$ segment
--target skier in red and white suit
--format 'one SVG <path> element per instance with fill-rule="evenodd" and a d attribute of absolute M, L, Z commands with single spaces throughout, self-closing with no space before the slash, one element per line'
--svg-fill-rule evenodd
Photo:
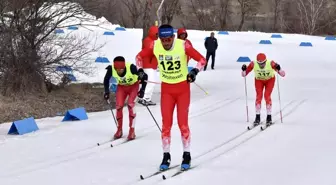
<path fill-rule="evenodd" d="M 188 122 L 188 117 L 190 101 L 190 83 L 195 81 L 197 73 L 204 67 L 206 62 L 205 58 L 188 43 L 180 39 L 175 39 L 174 30 L 172 26 L 168 25 L 161 25 L 159 29 L 159 39 L 149 48 L 145 48 L 136 56 L 137 66 L 141 67 L 143 62 L 143 58 L 153 56 L 157 58 L 160 71 L 161 87 L 161 99 L 162 129 L 163 159 L 160 168 L 162 170 L 168 169 L 170 162 L 170 153 L 171 131 L 173 120 L 173 114 L 175 106 L 177 107 L 177 118 L 182 137 L 183 149 L 184 150 L 181 168 L 185 169 L 189 168 L 191 159 L 190 152 L 190 132 Z M 191 56 L 194 60 L 198 62 L 197 66 L 188 73 L 187 56 Z"/>
<path fill-rule="evenodd" d="M 143 62 L 143 68 L 144 72 L 148 75 L 148 80 L 151 81 L 156 81 L 156 77 L 157 73 L 156 71 L 158 65 L 156 57 L 152 56 L 153 57 L 144 57 Z M 147 37 L 143 40 L 142 45 L 142 49 L 147 48 L 149 48 L 154 42 L 154 41 L 158 39 L 158 27 L 156 26 L 151 26 L 149 29 Z M 152 95 L 155 87 L 155 83 L 148 83 L 146 87 L 145 94 L 143 99 L 139 99 L 138 102 L 139 103 L 143 105 L 149 105 L 153 106 L 157 104 L 156 103 L 152 101 Z"/>
<path fill-rule="evenodd" d="M 261 103 L 263 96 L 263 91 L 265 88 L 264 96 L 266 103 L 267 115 L 266 122 L 268 123 L 272 122 L 272 115 L 271 117 L 272 109 L 272 101 L 271 96 L 273 89 L 275 81 L 274 69 L 280 76 L 284 77 L 286 72 L 282 70 L 279 64 L 278 64 L 272 60 L 267 60 L 266 55 L 263 53 L 259 53 L 257 56 L 256 61 L 251 61 L 247 67 L 245 64 L 242 67 L 242 76 L 244 77 L 248 75 L 253 69 L 255 73 L 255 79 L 256 99 L 255 103 L 256 115 L 255 122 L 253 123 L 260 123 L 260 117 Z"/>
<path fill-rule="evenodd" d="M 188 34 L 185 28 L 179 28 L 177 32 L 177 37 L 182 40 L 186 40 L 184 41 L 186 42 L 191 46 L 193 46 L 190 40 L 188 38 L 187 40 Z M 191 58 L 189 55 L 188 58 L 188 62 L 189 62 Z"/>
<path fill-rule="evenodd" d="M 115 78 L 118 84 L 116 94 L 115 93 L 116 99 L 116 108 L 117 112 L 116 117 L 118 126 L 117 131 L 114 136 L 114 140 L 115 139 L 121 138 L 123 134 L 123 108 L 125 104 L 125 100 L 127 99 L 127 105 L 129 113 L 129 131 L 128 140 L 135 139 L 135 121 L 136 113 L 134 109 L 136 97 L 143 98 L 145 90 L 147 83 L 148 76 L 147 75 L 142 68 L 137 69 L 135 65 L 129 62 L 125 62 L 125 58 L 121 56 L 116 56 L 113 62 L 113 65 L 109 65 L 106 69 L 107 69 L 104 79 L 104 90 L 105 88 L 104 98 L 108 101 L 110 93 L 109 86 L 109 82 L 111 77 Z M 141 82 L 141 87 L 139 91 L 139 81 Z"/>

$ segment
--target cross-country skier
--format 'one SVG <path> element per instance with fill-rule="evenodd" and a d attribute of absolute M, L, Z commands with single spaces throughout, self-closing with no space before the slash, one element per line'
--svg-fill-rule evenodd
<path fill-rule="evenodd" d="M 244 65 L 242 65 L 242 76 L 244 77 L 248 75 L 254 69 L 255 77 L 256 100 L 255 102 L 256 116 L 254 123 L 255 124 L 260 124 L 260 119 L 261 103 L 263 96 L 263 91 L 265 88 L 264 97 L 266 104 L 267 116 L 266 121 L 267 125 L 272 123 L 272 103 L 271 96 L 273 89 L 275 81 L 275 77 L 274 70 L 281 76 L 284 77 L 286 72 L 282 70 L 279 64 L 278 64 L 272 60 L 267 59 L 265 54 L 263 53 L 259 53 L 256 58 L 256 61 L 255 61 L 250 62 L 248 66 Z"/>
<path fill-rule="evenodd" d="M 118 84 L 116 94 L 116 111 L 117 109 L 116 117 L 118 124 L 117 132 L 115 133 L 114 138 L 115 139 L 121 138 L 123 134 L 123 109 L 126 98 L 128 97 L 127 103 L 129 114 L 129 129 L 128 140 L 132 140 L 135 139 L 135 132 L 134 130 L 135 126 L 135 122 L 136 112 L 134 111 L 135 101 L 136 97 L 143 98 L 147 82 L 148 77 L 142 68 L 137 69 L 136 65 L 125 61 L 124 57 L 118 56 L 114 58 L 113 64 L 113 68 L 110 64 L 106 69 L 108 69 L 104 78 L 104 86 L 105 90 L 104 97 L 108 101 L 110 93 L 109 88 L 109 82 L 112 75 L 116 79 Z M 139 91 L 139 79 L 141 82 L 141 88 Z"/>
<path fill-rule="evenodd" d="M 143 61 L 143 67 L 142 67 L 144 71 L 148 76 L 148 80 L 151 81 L 156 81 L 157 73 L 156 74 L 157 66 L 158 66 L 157 59 L 153 56 L 151 57 L 145 57 Z M 152 101 L 152 95 L 155 88 L 155 83 L 148 83 L 146 87 L 145 94 L 143 99 L 139 99 L 138 102 L 139 103 L 145 106 L 152 106 L 156 105 L 156 103 Z M 156 26 L 151 26 L 149 29 L 147 37 L 143 40 L 142 45 L 142 49 L 145 48 L 149 48 L 154 42 L 154 41 L 158 39 L 158 27 Z"/>
<path fill-rule="evenodd" d="M 172 26 L 168 25 L 161 25 L 159 28 L 159 38 L 151 47 L 151 49 L 143 49 L 136 57 L 137 65 L 142 67 L 143 58 L 154 55 L 157 58 L 160 72 L 161 86 L 161 102 L 162 126 L 162 135 L 163 159 L 159 170 L 165 170 L 169 168 L 171 158 L 170 153 L 171 133 L 171 129 L 173 122 L 173 114 L 175 106 L 177 107 L 177 118 L 182 137 L 183 149 L 183 160 L 181 166 L 181 170 L 189 169 L 191 160 L 190 149 L 190 132 L 188 122 L 188 113 L 190 102 L 190 83 L 194 82 L 198 73 L 204 66 L 206 62 L 205 58 L 188 43 L 180 39 L 175 39 L 174 30 Z M 189 56 L 199 63 L 188 74 L 187 58 Z"/>
<path fill-rule="evenodd" d="M 188 38 L 187 40 L 188 34 L 185 28 L 179 28 L 177 32 L 177 37 L 180 39 L 185 40 L 185 42 L 186 42 L 192 46 L 193 46 L 190 40 Z M 191 58 L 192 57 L 188 56 L 188 63 L 189 61 Z"/>

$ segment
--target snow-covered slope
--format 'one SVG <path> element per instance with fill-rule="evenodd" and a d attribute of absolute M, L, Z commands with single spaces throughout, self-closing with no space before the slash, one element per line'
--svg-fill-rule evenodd
<path fill-rule="evenodd" d="M 57 185 L 61 184 L 82 185 L 96 184 L 101 185 L 152 184 L 191 184 L 195 185 L 214 184 L 247 185 L 295 185 L 299 184 L 312 185 L 320 184 L 327 185 L 336 184 L 333 176 L 336 164 L 335 133 L 336 125 L 332 122 L 336 99 L 335 77 L 334 52 L 336 41 L 325 41 L 323 37 L 282 34 L 283 39 L 271 39 L 269 33 L 249 32 L 230 32 L 229 35 L 216 35 L 219 43 L 216 60 L 216 69 L 199 73 L 196 83 L 208 91 L 208 96 L 193 83 L 192 88 L 192 102 L 190 110 L 190 124 L 192 135 L 191 152 L 193 169 L 173 178 L 168 178 L 175 170 L 166 172 L 167 180 L 163 181 L 161 174 L 140 182 L 139 175 L 148 175 L 156 171 L 162 159 L 162 154 L 160 133 L 146 108 L 137 105 L 136 140 L 121 144 L 125 139 L 113 142 L 114 147 L 110 148 L 110 143 L 98 147 L 95 143 L 109 140 L 116 130 L 110 111 L 89 114 L 89 120 L 77 122 L 61 122 L 62 117 L 48 118 L 36 120 L 40 130 L 34 133 L 21 136 L 10 136 L 6 134 L 11 124 L 0 124 L 0 185 Z M 278 62 L 287 73 L 286 78 L 279 78 L 283 123 L 280 122 L 277 83 L 273 93 L 273 118 L 277 123 L 261 133 L 259 128 L 247 132 L 244 80 L 240 75 L 241 63 L 236 62 L 239 56 L 248 56 L 253 60 L 258 52 L 265 52 L 269 58 Z M 141 30 L 128 28 L 126 32 L 115 32 L 115 36 L 102 36 L 100 42 L 109 42 L 97 56 L 104 55 L 111 60 L 118 55 L 123 55 L 129 62 L 134 62 L 135 56 L 141 47 Z M 172 165 L 181 164 L 182 148 L 179 130 L 175 118 L 172 133 Z M 196 49 L 205 55 L 204 39 L 211 32 L 189 30 L 189 37 Z M 254 120 L 254 105 L 255 95 L 253 73 L 247 77 L 249 121 Z M 99 67 L 94 77 L 78 76 L 81 81 L 102 82 L 107 64 L 95 64 Z M 160 105 L 150 108 L 161 126 Z M 125 108 L 124 130 L 128 134 L 128 112 Z M 298 47 L 301 41 L 313 42 L 313 47 Z M 271 45 L 262 45 L 258 44 L 261 39 L 269 39 L 274 43 Z M 156 86 L 154 99 L 159 102 L 160 87 Z M 265 119 L 265 107 L 263 103 L 262 119 Z M 83 28 L 76 32 L 85 32 Z M 103 33 L 100 29 L 95 33 Z"/>

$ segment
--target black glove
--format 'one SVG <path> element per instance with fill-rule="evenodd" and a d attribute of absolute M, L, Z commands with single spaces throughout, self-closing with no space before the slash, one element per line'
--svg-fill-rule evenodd
<path fill-rule="evenodd" d="M 189 73 L 187 76 L 187 81 L 190 83 L 194 82 L 196 79 L 196 75 L 198 74 L 199 70 L 197 68 L 193 68 Z"/>
<path fill-rule="evenodd" d="M 241 71 L 246 71 L 247 67 L 244 63 L 241 68 L 243 70 Z"/>
<path fill-rule="evenodd" d="M 143 81 L 148 79 L 148 76 L 141 67 L 140 69 L 139 67 L 138 72 L 138 80 L 142 81 L 143 83 Z"/>
<path fill-rule="evenodd" d="M 144 96 L 144 92 L 145 93 L 143 89 L 139 89 L 141 90 L 137 92 L 139 93 L 137 94 L 140 99 L 141 97 L 141 100 Z"/>
<path fill-rule="evenodd" d="M 278 72 L 281 68 L 279 64 L 275 64 L 275 68 L 276 68 Z"/>
<path fill-rule="evenodd" d="M 105 92 L 104 95 L 104 99 L 106 100 L 110 99 L 109 98 L 110 93 L 109 92 Z"/>

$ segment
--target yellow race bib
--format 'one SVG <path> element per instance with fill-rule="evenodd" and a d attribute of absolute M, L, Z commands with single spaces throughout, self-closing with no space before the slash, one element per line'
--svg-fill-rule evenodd
<path fill-rule="evenodd" d="M 173 84 L 179 83 L 186 80 L 188 72 L 188 70 L 187 55 L 185 54 L 184 45 L 184 41 L 180 39 L 175 39 L 174 44 L 172 49 L 168 51 L 164 49 L 160 40 L 159 39 L 155 41 L 154 50 L 154 54 L 156 57 L 158 61 L 160 76 L 161 81 L 166 83 Z"/>
<path fill-rule="evenodd" d="M 135 84 L 138 80 L 138 76 L 131 73 L 131 63 L 127 62 L 126 63 L 126 73 L 124 77 L 120 77 L 117 73 L 117 72 L 113 66 L 112 64 L 112 76 L 116 79 L 118 84 L 121 85 L 127 85 L 127 86 Z"/>
<path fill-rule="evenodd" d="M 271 61 L 269 60 L 267 60 L 264 68 L 262 70 L 260 67 L 258 63 L 256 62 L 258 61 L 254 61 L 254 68 L 255 78 L 258 80 L 267 80 L 272 78 L 273 76 L 274 78 L 274 70 L 271 65 Z"/>

